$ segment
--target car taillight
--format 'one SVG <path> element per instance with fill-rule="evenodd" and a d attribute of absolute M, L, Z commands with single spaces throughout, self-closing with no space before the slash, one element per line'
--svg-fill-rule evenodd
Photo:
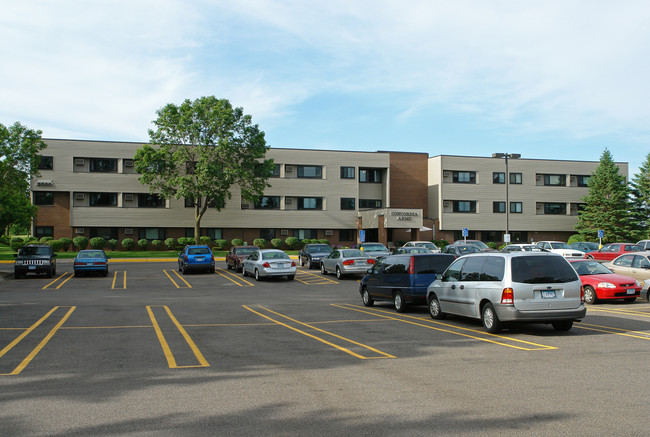
<path fill-rule="evenodd" d="M 214 261 L 214 257 L 211 253 L 211 261 Z"/>
<path fill-rule="evenodd" d="M 85 264 L 81 262 L 80 262 L 74 262 L 75 267 L 76 266 L 80 266 Z"/>
<path fill-rule="evenodd" d="M 184 257 L 184 261 L 188 262 L 186 261 L 188 261 L 188 257 L 186 254 Z"/>
<path fill-rule="evenodd" d="M 410 275 L 414 274 L 415 270 L 414 266 L 414 262 L 415 258 L 411 256 L 409 264 L 408 273 Z"/>
<path fill-rule="evenodd" d="M 295 267 L 296 265 L 296 264 L 293 260 L 291 266 L 291 267 Z"/>
<path fill-rule="evenodd" d="M 106 265 L 106 262 L 101 261 L 99 262 L 95 262 L 95 265 L 100 265 L 98 266 L 105 265 Z"/>
<path fill-rule="evenodd" d="M 342 264 L 345 265 L 350 265 L 354 264 L 354 260 L 346 260 L 345 262 L 344 260 Z"/>
<path fill-rule="evenodd" d="M 504 288 L 502 292 L 501 303 L 502 304 L 513 304 L 514 302 L 513 289 L 511 288 Z"/>
<path fill-rule="evenodd" d="M 583 304 L 584 302 L 584 286 L 581 286 L 580 289 L 580 300 Z"/>
<path fill-rule="evenodd" d="M 271 267 L 269 263 L 267 262 L 263 263 L 262 266 L 266 268 L 270 268 Z"/>
<path fill-rule="evenodd" d="M 375 259 L 371 259 L 371 258 L 366 261 L 370 264 L 374 264 L 376 263 Z"/>

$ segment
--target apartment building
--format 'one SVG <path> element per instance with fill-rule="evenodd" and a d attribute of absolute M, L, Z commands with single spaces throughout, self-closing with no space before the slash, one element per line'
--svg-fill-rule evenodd
<path fill-rule="evenodd" d="M 326 238 L 332 243 L 356 244 L 360 229 L 366 231 L 366 241 L 419 238 L 432 238 L 432 220 L 426 228 L 428 177 L 428 155 L 423 153 L 327 151 L 271 148 L 266 156 L 275 161 L 275 172 L 263 197 L 256 204 L 243 201 L 237 187 L 233 187 L 232 196 L 220 211 L 211 208 L 202 219 L 202 233 L 213 239 L 242 239 L 250 243 L 256 238 Z M 40 208 L 33 224 L 34 236 L 72 237 L 76 236 L 113 238 L 160 239 L 193 236 L 194 212 L 191 204 L 183 199 L 165 199 L 149 192 L 148 187 L 141 184 L 134 169 L 133 158 L 141 143 L 46 139 L 47 148 L 42 151 L 40 176 L 32 181 L 32 201 Z M 372 220 L 376 215 L 391 217 L 395 220 Z M 376 211 L 365 218 L 361 216 L 367 211 Z"/>
<path fill-rule="evenodd" d="M 508 159 L 508 172 L 503 158 L 440 155 L 429 158 L 428 215 L 436 221 L 436 238 L 452 241 L 462 239 L 463 229 L 468 229 L 468 239 L 502 242 L 507 226 L 512 242 L 527 242 L 545 240 L 556 240 L 565 241 L 573 234 L 579 211 L 583 203 L 582 198 L 588 194 L 588 181 L 590 176 L 599 165 L 599 161 L 581 161 L 522 159 Z M 616 163 L 627 181 L 628 163 Z"/>

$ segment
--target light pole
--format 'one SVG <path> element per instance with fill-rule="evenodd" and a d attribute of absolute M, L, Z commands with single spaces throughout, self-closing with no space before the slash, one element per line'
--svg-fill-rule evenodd
<path fill-rule="evenodd" d="M 521 154 L 505 153 L 493 153 L 492 156 L 494 158 L 505 158 L 505 202 L 506 224 L 505 230 L 504 241 L 506 244 L 510 242 L 509 227 L 509 215 L 510 211 L 509 198 L 509 178 L 508 163 L 508 159 L 517 159 L 521 157 Z"/>

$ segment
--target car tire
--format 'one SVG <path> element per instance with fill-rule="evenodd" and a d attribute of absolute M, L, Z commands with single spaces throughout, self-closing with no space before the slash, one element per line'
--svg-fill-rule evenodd
<path fill-rule="evenodd" d="M 180 262 L 178 264 L 178 271 L 181 272 L 182 272 L 182 266 Z"/>
<path fill-rule="evenodd" d="M 226 265 L 227 263 L 227 268 L 228 270 L 232 270 L 232 267 L 227 261 Z"/>
<path fill-rule="evenodd" d="M 48 270 L 46 274 L 47 279 L 48 278 L 52 278 L 53 276 L 53 270 L 51 269 L 52 270 Z"/>
<path fill-rule="evenodd" d="M 106 270 L 103 271 L 102 274 L 104 277 L 107 277 L 109 272 L 107 268 Z"/>
<path fill-rule="evenodd" d="M 246 277 L 247 275 L 247 273 L 243 265 L 242 266 L 241 272 L 243 277 Z"/>
<path fill-rule="evenodd" d="M 365 307 L 371 307 L 374 305 L 374 301 L 369 294 L 369 293 L 366 287 L 365 286 L 362 290 L 362 301 Z"/>
<path fill-rule="evenodd" d="M 634 302 L 636 299 L 636 297 L 632 297 L 623 299 L 625 302 Z"/>
<path fill-rule="evenodd" d="M 79 277 L 80 276 L 80 272 L 78 271 L 74 271 L 74 275 L 75 277 Z"/>
<path fill-rule="evenodd" d="M 483 307 L 481 311 L 481 319 L 484 329 L 489 333 L 498 333 L 501 329 L 501 322 L 500 322 L 492 304 L 488 302 Z"/>
<path fill-rule="evenodd" d="M 304 267 L 305 264 L 303 258 L 301 257 L 299 258 L 300 262 L 300 266 L 303 267 Z"/>
<path fill-rule="evenodd" d="M 395 309 L 398 313 L 402 313 L 406 312 L 407 306 L 405 302 L 404 297 L 401 291 L 397 291 L 394 296 L 394 305 Z"/>
<path fill-rule="evenodd" d="M 336 270 L 336 276 L 338 280 L 342 279 L 342 273 L 339 267 L 337 265 Z"/>
<path fill-rule="evenodd" d="M 287 275 L 287 279 L 290 281 L 294 280 L 295 276 L 296 275 Z"/>
<path fill-rule="evenodd" d="M 214 273 L 216 272 L 216 270 L 215 266 L 213 266 L 209 269 L 209 273 L 215 274 Z"/>
<path fill-rule="evenodd" d="M 183 263 L 181 273 L 182 271 L 182 273 L 184 276 L 187 272 L 187 268 L 185 263 Z"/>
<path fill-rule="evenodd" d="M 593 287 L 589 286 L 585 286 L 584 289 L 584 302 L 587 304 L 596 304 L 598 301 L 597 295 Z"/>
<path fill-rule="evenodd" d="M 325 274 L 326 276 L 327 272 L 323 263 L 321 261 L 321 272 L 324 276 Z"/>
<path fill-rule="evenodd" d="M 255 279 L 256 281 L 260 281 L 261 279 L 259 272 L 259 271 L 256 267 L 254 274 Z"/>
<path fill-rule="evenodd" d="M 440 320 L 446 318 L 446 314 L 442 312 L 439 301 L 436 295 L 434 293 L 429 300 L 428 305 L 428 310 L 430 315 L 432 319 L 436 320 Z"/>
<path fill-rule="evenodd" d="M 14 277 L 15 279 L 19 279 L 23 278 L 23 274 L 16 271 L 14 273 Z"/>
<path fill-rule="evenodd" d="M 56 267 L 55 265 L 52 271 L 53 276 L 57 275 L 56 274 Z"/>
<path fill-rule="evenodd" d="M 551 323 L 554 329 L 557 331 L 565 332 L 570 330 L 571 329 L 573 324 L 573 320 L 563 320 L 559 321 L 555 321 Z"/>

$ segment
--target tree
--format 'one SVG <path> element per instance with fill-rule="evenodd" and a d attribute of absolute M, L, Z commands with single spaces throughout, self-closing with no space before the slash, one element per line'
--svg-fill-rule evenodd
<path fill-rule="evenodd" d="M 633 211 L 639 224 L 639 228 L 643 234 L 642 238 L 648 237 L 648 231 L 650 227 L 649 219 L 650 215 L 650 152 L 639 169 L 639 173 L 635 174 L 630 184 L 632 197 Z"/>
<path fill-rule="evenodd" d="M 187 99 L 181 105 L 169 104 L 157 111 L 158 118 L 154 122 L 156 130 L 149 130 L 150 143 L 137 150 L 134 160 L 136 170 L 141 173 L 139 180 L 150 187 L 150 193 L 156 193 L 165 198 L 184 199 L 194 207 L 194 241 L 200 241 L 200 222 L 208 208 L 213 207 L 220 211 L 226 201 L 232 198 L 231 189 L 235 184 L 240 188 L 242 200 L 256 201 L 270 185 L 267 181 L 272 174 L 274 166 L 273 161 L 264 159 L 268 149 L 263 132 L 252 120 L 250 115 L 244 115 L 242 108 L 233 108 L 230 101 L 209 96 L 191 101 Z"/>
<path fill-rule="evenodd" d="M 598 235 L 598 230 L 604 230 L 604 242 L 627 241 L 634 239 L 639 235 L 631 210 L 630 191 L 624 176 L 620 174 L 619 169 L 616 165 L 610 152 L 606 148 L 600 159 L 600 164 L 592 174 L 588 181 L 589 190 L 588 195 L 583 198 L 584 206 L 579 214 L 575 229 L 589 240 L 597 241 Z"/>
<path fill-rule="evenodd" d="M 4 234 L 11 224 L 29 225 L 32 219 L 36 214 L 37 208 L 31 205 L 29 198 L 30 178 L 39 174 L 38 167 L 40 160 L 39 152 L 47 147 L 41 138 L 42 131 L 31 130 L 17 122 L 8 128 L 0 123 L 0 232 Z"/>

